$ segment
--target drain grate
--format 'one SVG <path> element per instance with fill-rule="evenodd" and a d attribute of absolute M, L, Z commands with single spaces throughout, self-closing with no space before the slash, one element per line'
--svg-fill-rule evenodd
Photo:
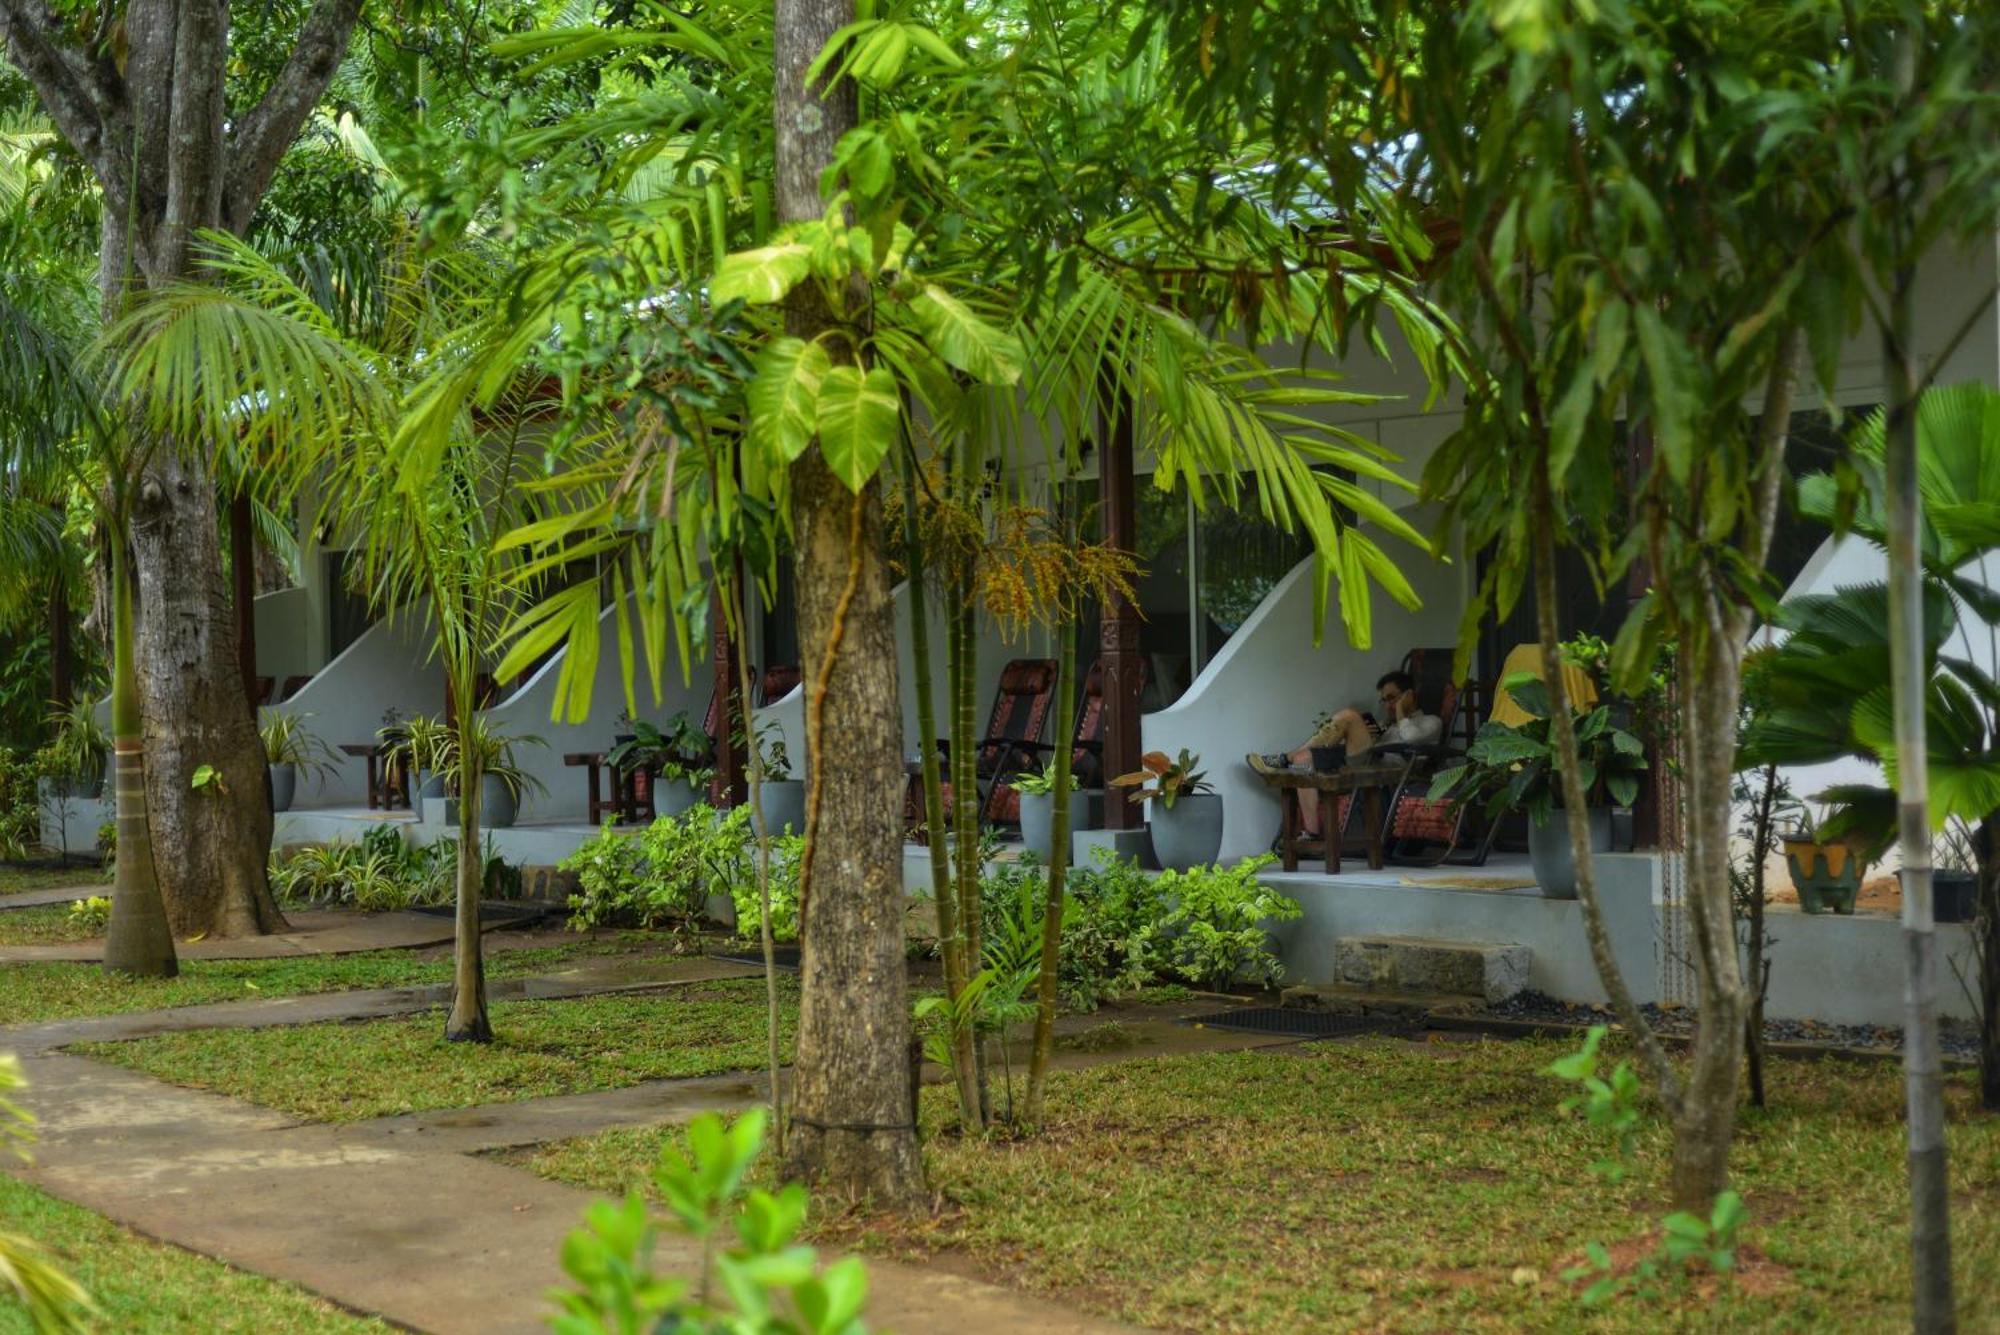
<path fill-rule="evenodd" d="M 722 950 L 709 952 L 709 957 L 716 960 L 762 966 L 764 962 L 761 948 L 753 947 L 740 950 Z M 773 952 L 773 961 L 776 967 L 787 969 L 797 969 L 800 964 L 800 949 L 796 946 L 775 946 Z"/>
<path fill-rule="evenodd" d="M 1260 1007 L 1224 1011 L 1184 1018 L 1181 1022 L 1192 1026 L 1309 1038 L 1326 1038 L 1365 1033 L 1408 1033 L 1412 1027 L 1407 1018 L 1357 1015 L 1317 1009 Z"/>

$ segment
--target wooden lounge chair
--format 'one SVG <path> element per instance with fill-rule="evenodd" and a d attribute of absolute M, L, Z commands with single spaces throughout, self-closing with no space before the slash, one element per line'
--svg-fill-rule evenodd
<path fill-rule="evenodd" d="M 312 680 L 312 674 L 291 675 L 285 678 L 277 697 L 278 701 L 290 700 L 307 684 Z"/>
<path fill-rule="evenodd" d="M 1039 767 L 1038 754 L 1050 748 L 1041 742 L 1056 684 L 1058 664 L 1052 659 L 1015 659 L 1004 665 L 985 732 L 977 746 L 977 773 L 981 820 L 996 823 L 1018 823 L 1018 795 L 1006 781 L 1027 770 Z M 906 793 L 906 826 L 914 835 L 922 828 L 924 807 L 920 776 L 912 773 Z M 936 743 L 948 764 L 950 744 L 943 738 Z M 953 800 L 950 782 L 944 784 L 947 816 Z"/>
<path fill-rule="evenodd" d="M 1452 649 L 1413 649 L 1402 668 L 1413 676 L 1420 710 L 1436 713 L 1443 723 L 1439 743 L 1418 748 L 1399 743 L 1386 744 L 1381 751 L 1406 753 L 1410 762 L 1389 803 L 1384 834 L 1386 860 L 1407 865 L 1436 865 L 1444 862 L 1483 865 L 1491 848 L 1495 826 L 1462 806 L 1427 796 L 1434 775 L 1463 751 L 1477 734 L 1479 690 L 1474 683 L 1451 681 Z"/>

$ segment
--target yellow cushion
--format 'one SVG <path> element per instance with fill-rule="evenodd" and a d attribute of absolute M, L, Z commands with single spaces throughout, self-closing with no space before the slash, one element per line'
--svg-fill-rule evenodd
<path fill-rule="evenodd" d="M 1528 672 L 1538 680 L 1543 680 L 1541 652 L 1539 644 L 1530 643 L 1520 645 L 1511 650 L 1504 661 L 1500 675 L 1501 682 L 1518 673 Z M 1566 664 L 1564 668 L 1564 687 L 1573 710 L 1587 708 L 1595 704 L 1597 698 L 1594 683 L 1583 669 Z M 1503 686 L 1498 686 L 1490 719 L 1516 728 L 1537 716 L 1524 709 Z"/>

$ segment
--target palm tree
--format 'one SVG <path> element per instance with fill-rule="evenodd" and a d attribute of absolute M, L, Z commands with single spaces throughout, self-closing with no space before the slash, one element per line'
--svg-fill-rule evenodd
<path fill-rule="evenodd" d="M 112 680 L 113 787 L 119 848 L 104 963 L 109 972 L 172 977 L 178 963 L 155 875 L 145 805 L 145 760 L 135 668 L 131 536 L 140 478 L 155 438 L 135 439 L 113 412 L 88 357 L 89 306 L 87 281 L 60 256 L 32 253 L 37 239 L 27 220 L 25 196 L 5 221 L 2 235 L 12 282 L 0 296 L 0 470 L 15 501 L 0 518 L 9 541 L 50 551 L 45 517 L 31 504 L 61 486 L 90 499 L 110 561 Z"/>

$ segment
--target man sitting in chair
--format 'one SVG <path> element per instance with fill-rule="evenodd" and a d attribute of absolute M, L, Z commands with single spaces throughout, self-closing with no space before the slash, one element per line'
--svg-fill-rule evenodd
<path fill-rule="evenodd" d="M 1287 753 L 1249 754 L 1245 763 L 1255 772 L 1266 775 L 1309 766 L 1311 749 L 1318 747 L 1344 746 L 1349 759 L 1363 757 L 1378 744 L 1429 745 L 1439 742 L 1442 734 L 1442 719 L 1419 709 L 1411 675 L 1398 669 L 1383 675 L 1375 685 L 1387 724 L 1379 724 L 1371 714 L 1344 707 L 1303 744 Z M 1317 803 L 1302 803 L 1301 817 L 1306 834 L 1318 835 L 1319 813 Z"/>

